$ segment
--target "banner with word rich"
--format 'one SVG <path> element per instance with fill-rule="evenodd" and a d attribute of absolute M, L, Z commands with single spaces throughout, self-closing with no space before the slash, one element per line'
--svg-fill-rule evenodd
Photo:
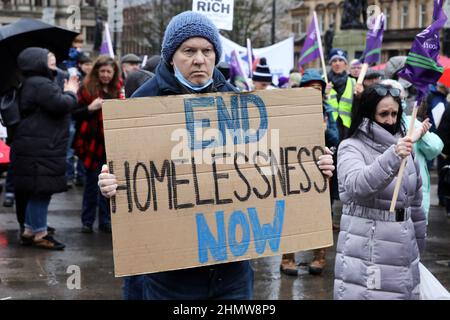
<path fill-rule="evenodd" d="M 218 29 L 229 30 L 231 31 L 233 28 L 234 0 L 193 0 L 192 5 L 192 11 L 201 13 L 205 15 L 215 24 Z"/>
<path fill-rule="evenodd" d="M 329 246 L 333 244 L 329 190 L 329 183 L 318 168 L 317 161 L 324 152 L 324 125 L 321 93 L 314 89 L 295 88 L 244 93 L 219 93 L 204 95 L 185 95 L 104 101 L 103 111 L 106 147 L 109 170 L 117 176 L 119 186 L 116 196 L 111 199 L 114 262 L 116 276 L 121 276 L 180 269 L 269 256 Z"/>

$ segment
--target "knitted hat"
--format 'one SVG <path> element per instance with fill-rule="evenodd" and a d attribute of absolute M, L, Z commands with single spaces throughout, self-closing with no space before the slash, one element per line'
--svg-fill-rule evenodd
<path fill-rule="evenodd" d="M 271 83 L 272 81 L 272 75 L 269 68 L 267 64 L 266 58 L 260 58 L 260 60 L 258 64 L 257 65 L 256 70 L 253 74 L 252 79 L 253 81 L 266 82 Z"/>
<path fill-rule="evenodd" d="M 289 77 L 281 76 L 280 78 L 279 76 L 278 83 L 278 87 L 281 88 L 287 87 L 287 86 L 289 82 Z"/>
<path fill-rule="evenodd" d="M 348 63 L 347 59 L 347 55 L 346 51 L 343 50 L 338 48 L 332 48 L 334 49 L 330 50 L 329 57 L 329 61 L 330 65 L 335 59 L 341 59 L 345 61 L 345 63 Z"/>
<path fill-rule="evenodd" d="M 289 81 L 292 87 L 293 84 L 294 85 L 299 86 L 302 78 L 302 74 L 298 72 L 292 72 L 289 77 Z"/>
<path fill-rule="evenodd" d="M 214 47 L 216 55 L 215 63 L 218 63 L 222 54 L 222 48 L 219 33 L 217 27 L 204 15 L 196 12 L 186 11 L 172 18 L 165 31 L 164 38 L 162 44 L 161 57 L 168 63 L 170 63 L 175 52 L 181 45 L 182 43 L 191 38 L 196 37 L 202 37 L 209 41 Z"/>

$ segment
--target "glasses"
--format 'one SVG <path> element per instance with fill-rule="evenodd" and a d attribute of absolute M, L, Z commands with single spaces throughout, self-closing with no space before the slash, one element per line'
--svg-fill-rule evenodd
<path fill-rule="evenodd" d="M 376 87 L 375 86 L 375 90 L 378 95 L 382 97 L 386 96 L 388 93 L 393 97 L 399 97 L 401 92 L 400 89 L 396 88 L 388 88 L 380 86 Z"/>

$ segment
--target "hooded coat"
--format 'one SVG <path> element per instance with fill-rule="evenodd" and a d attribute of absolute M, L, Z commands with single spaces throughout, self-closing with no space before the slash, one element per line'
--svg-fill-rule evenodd
<path fill-rule="evenodd" d="M 430 161 L 436 158 L 442 152 L 444 145 L 442 141 L 439 136 L 435 133 L 427 131 L 414 145 L 414 149 L 416 156 L 416 158 L 419 164 L 422 181 L 422 193 L 423 197 L 422 202 L 422 207 L 425 213 L 427 224 L 428 222 L 429 211 L 430 205 L 431 181 L 429 171 L 427 165 L 427 161 Z M 404 116 L 404 124 L 409 125 L 411 116 Z M 416 130 L 418 130 L 422 124 L 420 121 L 416 120 L 415 125 Z"/>
<path fill-rule="evenodd" d="M 380 126 L 365 119 L 353 136 L 341 143 L 338 152 L 338 171 L 339 191 L 343 206 L 335 265 L 334 299 L 418 299 L 420 279 L 419 270 L 419 249 L 423 249 L 425 240 L 426 228 L 425 214 L 421 206 L 422 199 L 421 180 L 418 163 L 411 155 L 408 157 L 395 209 L 405 209 L 405 219 L 395 219 L 396 215 L 389 212 L 390 205 L 398 173 L 402 159 L 395 152 L 395 146 L 400 135 L 392 135 Z"/>
<path fill-rule="evenodd" d="M 55 74 L 48 67 L 48 50 L 40 48 L 26 48 L 18 57 L 18 66 L 24 77 L 19 99 L 19 105 L 21 120 L 15 131 L 12 146 L 15 157 L 14 164 L 14 181 L 16 192 L 23 192 L 35 194 L 51 194 L 66 191 L 66 156 L 69 132 L 70 111 L 77 106 L 77 98 L 75 94 L 70 92 L 64 93 L 54 80 Z"/>

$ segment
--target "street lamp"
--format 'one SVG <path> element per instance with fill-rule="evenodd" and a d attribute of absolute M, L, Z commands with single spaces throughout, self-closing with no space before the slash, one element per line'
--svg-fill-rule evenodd
<path fill-rule="evenodd" d="M 276 10 L 276 0 L 272 0 L 272 20 L 271 37 L 271 41 L 273 45 L 275 42 L 275 28 Z"/>

